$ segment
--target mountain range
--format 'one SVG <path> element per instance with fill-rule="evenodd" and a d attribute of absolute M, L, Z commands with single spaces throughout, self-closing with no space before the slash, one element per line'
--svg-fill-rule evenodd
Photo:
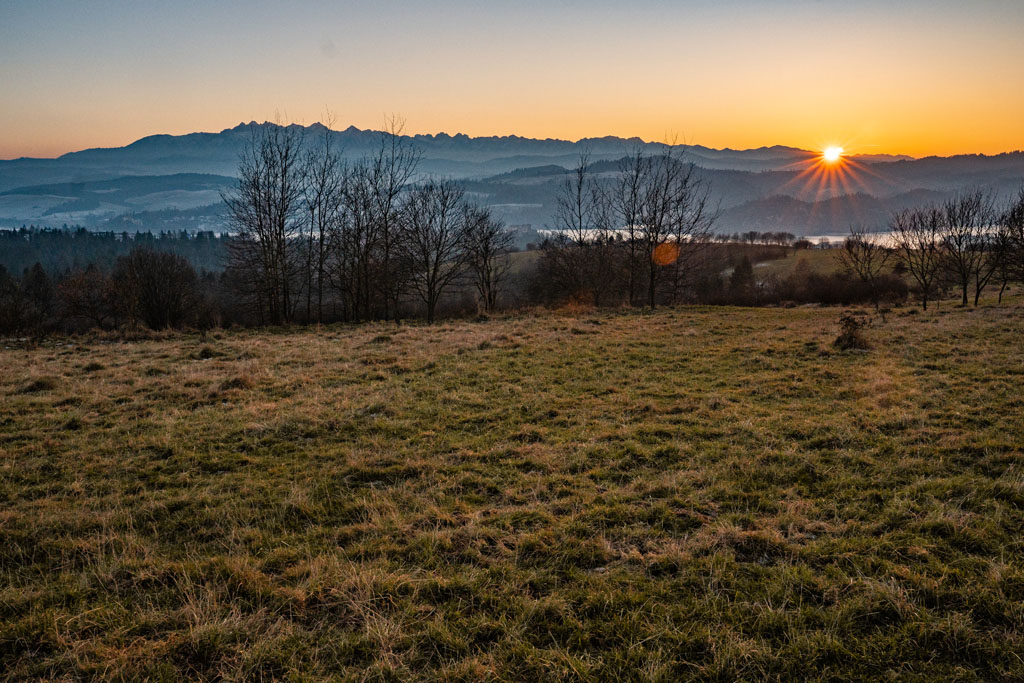
<path fill-rule="evenodd" d="M 719 211 L 718 232 L 784 230 L 800 235 L 845 232 L 852 223 L 882 229 L 895 209 L 940 200 L 964 188 L 984 188 L 1002 197 L 1017 191 L 1024 181 L 1024 153 L 915 158 L 897 155 L 853 155 L 831 170 L 820 165 L 818 152 L 783 146 L 739 150 L 687 145 L 684 154 L 708 183 Z M 222 229 L 220 194 L 233 186 L 239 155 L 261 127 L 275 124 L 250 122 L 216 133 L 148 136 L 123 147 L 88 149 L 49 159 L 24 158 L 0 161 L 0 226 L 81 224 L 94 229 Z M 475 137 L 441 134 L 407 136 L 421 156 L 420 174 L 455 177 L 479 201 L 492 206 L 508 223 L 542 228 L 551 225 L 558 190 L 583 151 L 587 153 L 598 175 L 613 174 L 621 158 L 640 147 L 655 154 L 665 146 L 635 138 L 603 137 L 572 141 L 518 137 Z M 380 132 L 352 127 L 328 133 L 349 159 L 371 154 L 380 141 Z M 327 131 L 320 123 L 296 130 L 310 140 L 317 139 Z"/>

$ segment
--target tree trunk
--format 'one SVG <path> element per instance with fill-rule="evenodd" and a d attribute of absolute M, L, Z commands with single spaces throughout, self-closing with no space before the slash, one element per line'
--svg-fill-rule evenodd
<path fill-rule="evenodd" d="M 657 266 L 653 265 L 653 259 L 651 265 L 651 271 L 649 281 L 649 305 L 652 310 L 654 310 L 656 305 L 656 277 L 654 269 Z"/>

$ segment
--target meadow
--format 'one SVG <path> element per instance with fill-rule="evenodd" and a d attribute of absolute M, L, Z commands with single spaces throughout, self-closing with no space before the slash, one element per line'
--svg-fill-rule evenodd
<path fill-rule="evenodd" d="M 1024 344 L 1024 303 L 1017 297 L 1000 307 L 893 310 L 866 330 L 867 351 L 834 348 L 841 308 L 688 308 L 652 311 L 541 311 L 488 320 L 219 332 L 206 339 L 175 333 L 128 341 L 99 335 L 49 340 L 34 348 L 9 340 L 0 354 L 0 676 L 7 680 L 732 680 L 963 680 L 1024 679 Z"/>

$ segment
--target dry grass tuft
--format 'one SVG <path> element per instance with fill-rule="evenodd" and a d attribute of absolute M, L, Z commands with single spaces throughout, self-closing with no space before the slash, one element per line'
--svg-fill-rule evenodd
<path fill-rule="evenodd" d="M 43 392 L 56 390 L 59 385 L 58 380 L 52 377 L 39 377 L 24 385 L 19 391 L 19 393 L 28 394 Z"/>
<path fill-rule="evenodd" d="M 243 390 L 250 390 L 255 386 L 255 382 L 249 375 L 240 375 L 238 376 L 232 377 L 224 381 L 220 385 L 220 391 Z"/>
<path fill-rule="evenodd" d="M 200 360 L 206 360 L 222 356 L 225 354 L 209 345 L 204 345 L 199 350 L 194 353 L 193 358 Z"/>

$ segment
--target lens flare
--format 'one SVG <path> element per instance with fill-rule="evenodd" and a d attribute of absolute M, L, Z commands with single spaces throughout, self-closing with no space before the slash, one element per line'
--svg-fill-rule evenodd
<path fill-rule="evenodd" d="M 679 245 L 674 242 L 664 242 L 657 245 L 654 249 L 652 255 L 652 260 L 655 265 L 662 266 L 670 265 L 678 259 L 680 250 Z"/>

